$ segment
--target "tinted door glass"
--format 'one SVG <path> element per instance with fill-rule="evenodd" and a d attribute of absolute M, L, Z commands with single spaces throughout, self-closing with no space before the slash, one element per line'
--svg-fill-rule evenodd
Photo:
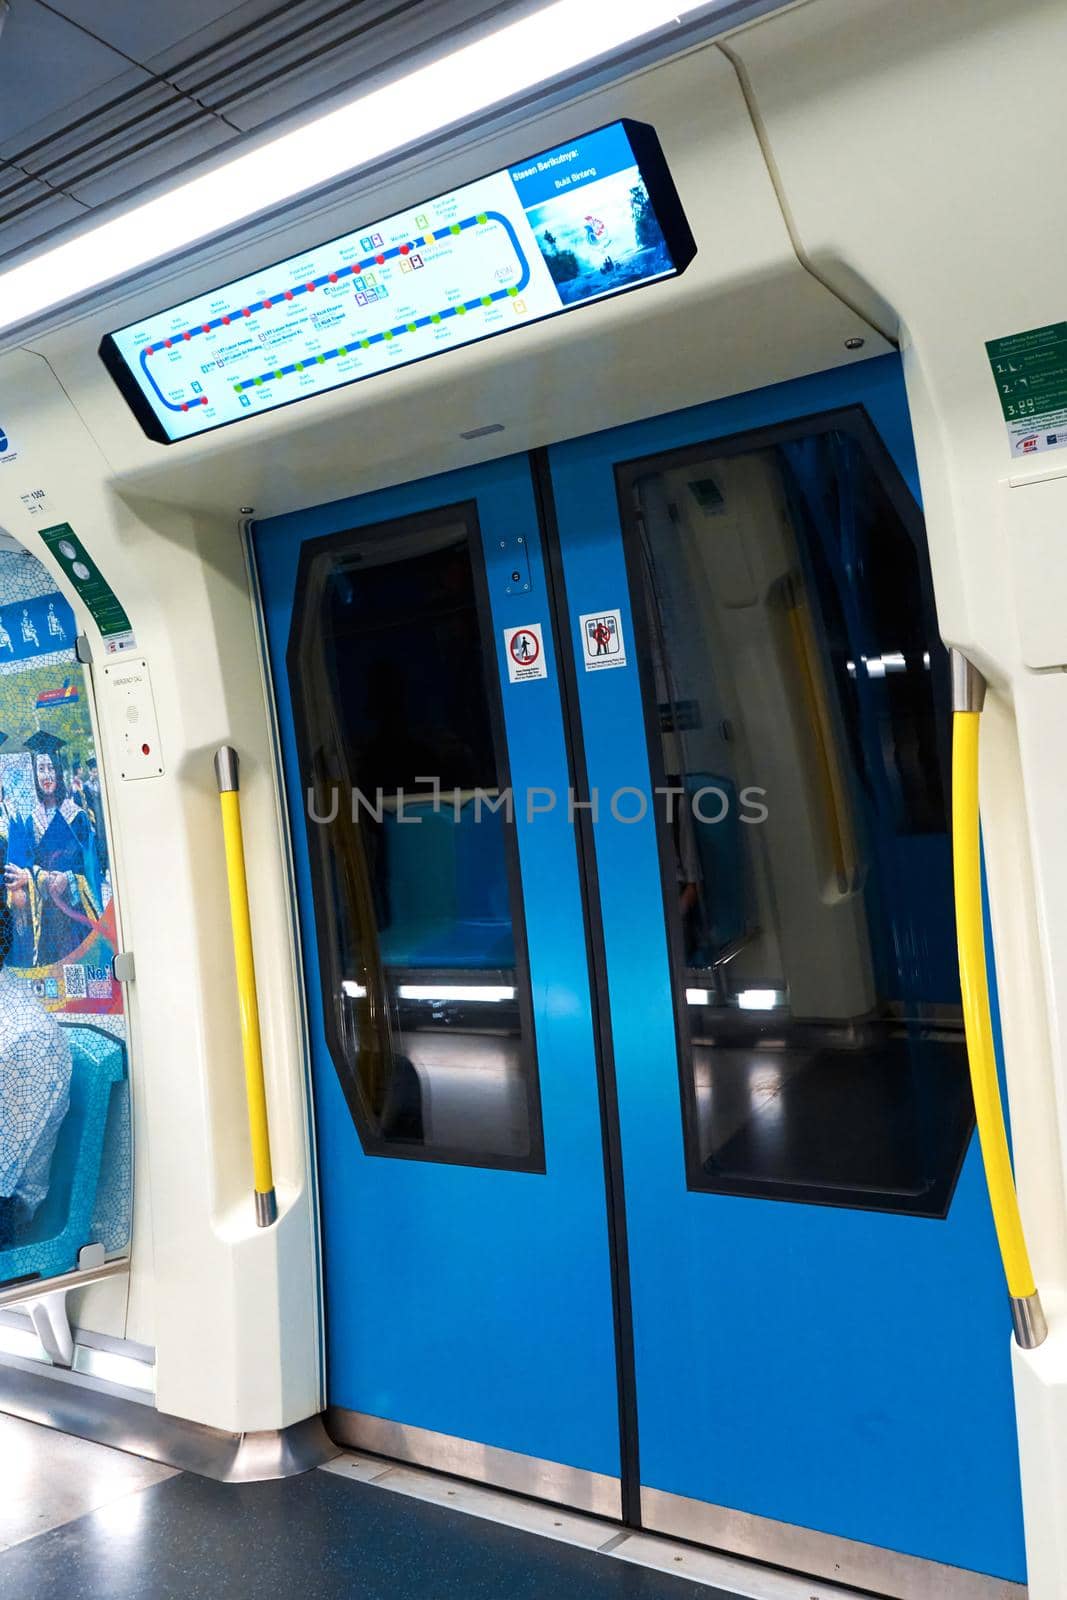
<path fill-rule="evenodd" d="M 661 798 L 659 824 L 666 910 L 673 949 L 690 1185 L 717 1190 L 944 1214 L 972 1121 L 956 974 L 946 802 L 948 753 L 947 659 L 937 634 L 921 516 L 861 413 L 634 464 L 622 475 L 631 583 L 643 632 L 643 685 Z"/>
<path fill-rule="evenodd" d="M 540 1165 L 541 1147 L 534 1050 L 506 754 L 503 750 L 498 685 L 485 671 L 494 658 L 482 623 L 487 609 L 474 508 L 462 507 L 311 541 L 303 550 L 288 659 L 306 802 L 325 1023 L 333 1061 L 365 1149 L 377 1153 L 522 1167 Z"/>

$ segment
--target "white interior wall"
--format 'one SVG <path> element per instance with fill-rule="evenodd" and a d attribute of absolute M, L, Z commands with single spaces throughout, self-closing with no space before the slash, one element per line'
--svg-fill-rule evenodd
<path fill-rule="evenodd" d="M 1067 508 L 1067 451 L 1012 461 L 984 342 L 1067 317 L 1062 190 L 1053 182 L 1067 122 L 1061 67 L 1067 54 L 1067 6 L 1060 0 L 1005 6 L 997 0 L 906 0 L 858 6 L 851 0 L 814 0 L 773 22 L 738 34 L 729 47 L 741 61 L 800 246 L 822 275 L 881 321 L 891 315 L 899 326 L 920 468 L 940 624 L 945 639 L 970 654 L 991 680 L 983 751 L 982 802 L 1020 1199 L 1053 1335 L 1041 1353 L 1015 1355 L 1031 1593 L 1035 1600 L 1063 1595 L 1067 1577 L 1061 1530 L 1067 1494 L 1067 1353 L 1062 1332 L 1067 1271 L 1062 1158 L 1067 1128 L 1067 859 L 1063 827 L 1067 701 L 1067 569 L 1062 538 Z"/>
<path fill-rule="evenodd" d="M 278 865 L 280 844 L 256 642 L 237 527 L 116 493 L 110 467 L 45 360 L 21 351 L 4 358 L 5 423 L 18 454 L 0 481 L 0 520 L 64 578 L 40 545 L 18 497 L 31 485 L 47 489 L 52 520 L 72 522 L 132 616 L 138 647 L 150 664 L 165 775 L 136 781 L 122 781 L 112 747 L 121 730 L 101 672 L 94 673 L 126 943 L 137 959 L 137 979 L 126 991 L 131 1017 L 136 1152 L 135 1229 L 128 1315 L 120 1283 L 85 1290 L 74 1316 L 81 1325 L 156 1346 L 159 1408 L 234 1431 L 283 1425 L 319 1408 L 318 1311 L 302 1050 L 294 994 L 288 889 Z M 223 741 L 241 749 L 245 827 L 258 848 L 250 874 L 280 1222 L 267 1233 L 255 1226 L 224 864 L 212 756 Z M 71 593 L 80 624 L 104 658 L 92 621 Z"/>

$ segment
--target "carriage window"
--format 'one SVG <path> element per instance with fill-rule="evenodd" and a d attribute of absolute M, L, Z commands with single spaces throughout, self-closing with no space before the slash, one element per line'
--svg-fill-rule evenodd
<path fill-rule="evenodd" d="M 332 1059 L 365 1149 L 374 1153 L 536 1169 L 542 1160 L 532 1025 L 508 778 L 498 710 L 484 664 L 495 659 L 479 619 L 489 603 L 478 594 L 474 556 L 478 535 L 473 509 L 460 508 L 329 537 L 304 547 L 288 662 L 306 804 L 325 1026 Z"/>
<path fill-rule="evenodd" d="M 949 725 L 947 658 L 938 637 L 921 516 L 865 417 L 851 413 L 756 439 L 727 442 L 626 468 L 622 488 L 654 767 L 676 803 L 658 822 L 666 908 L 674 959 L 689 1185 L 747 1195 L 945 1215 L 973 1121 L 960 1017 L 946 805 Z"/>

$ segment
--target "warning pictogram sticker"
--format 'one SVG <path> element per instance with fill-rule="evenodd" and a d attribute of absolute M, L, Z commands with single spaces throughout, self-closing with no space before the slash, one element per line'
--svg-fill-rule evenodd
<path fill-rule="evenodd" d="M 590 671 L 626 666 L 627 658 L 623 638 L 621 614 L 618 609 L 584 615 L 579 618 L 583 640 L 585 670 Z"/>
<path fill-rule="evenodd" d="M 541 624 L 537 623 L 503 630 L 507 657 L 509 681 L 513 683 L 546 678 L 547 673 Z"/>

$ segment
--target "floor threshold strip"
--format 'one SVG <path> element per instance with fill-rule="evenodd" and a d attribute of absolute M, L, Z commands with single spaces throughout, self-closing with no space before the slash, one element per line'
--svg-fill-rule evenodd
<path fill-rule="evenodd" d="M 598 1518 L 441 1474 L 427 1469 L 398 1464 L 358 1452 L 346 1452 L 317 1469 L 573 1545 L 592 1552 L 691 1580 L 695 1583 L 750 1600 L 870 1600 L 866 1593 L 818 1579 L 803 1577 L 657 1535 L 622 1529 Z"/>

